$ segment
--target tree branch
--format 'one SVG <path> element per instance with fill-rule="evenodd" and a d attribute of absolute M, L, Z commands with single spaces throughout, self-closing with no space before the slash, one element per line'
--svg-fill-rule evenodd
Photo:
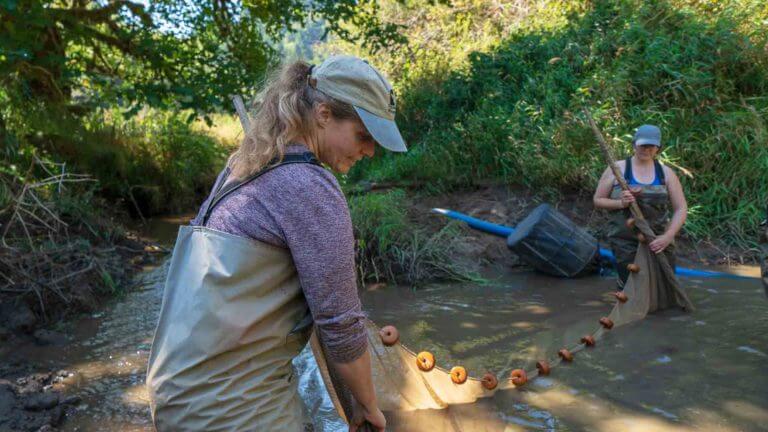
<path fill-rule="evenodd" d="M 48 9 L 52 15 L 63 20 L 75 20 L 80 22 L 99 23 L 112 21 L 111 17 L 119 11 L 122 7 L 126 7 L 134 14 L 140 18 L 143 24 L 149 27 L 153 26 L 153 22 L 150 15 L 146 11 L 143 5 L 126 0 L 118 0 L 103 7 L 94 9 L 82 8 L 73 8 L 69 9 L 55 8 Z"/>

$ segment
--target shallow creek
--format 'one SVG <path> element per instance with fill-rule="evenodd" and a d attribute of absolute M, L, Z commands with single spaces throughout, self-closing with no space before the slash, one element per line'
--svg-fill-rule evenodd
<path fill-rule="evenodd" d="M 494 421 L 477 421 L 478 430 L 486 430 L 483 424 L 503 425 L 500 430 L 605 431 L 690 430 L 723 431 L 762 430 L 768 422 L 768 302 L 758 280 L 681 279 L 698 310 L 692 315 L 667 311 L 613 331 L 593 348 L 580 352 L 574 363 L 556 368 L 549 377 L 536 378 L 522 389 L 500 392 L 495 397 L 479 402 L 480 410 Z M 414 351 L 429 350 L 435 354 L 440 366 L 464 365 L 473 377 L 489 370 L 504 378 L 513 368 L 531 369 L 536 359 L 549 357 L 596 327 L 597 319 L 611 311 L 613 278 L 596 276 L 573 280 L 555 279 L 531 273 L 509 273 L 487 284 L 432 284 L 415 290 L 403 287 L 387 287 L 361 292 L 365 309 L 377 324 L 394 324 L 401 330 L 401 341 Z M 143 384 L 147 358 L 161 302 L 165 265 L 148 269 L 137 278 L 137 288 L 105 310 L 69 324 L 73 340 L 66 347 L 21 346 L 23 356 L 43 368 L 74 371 L 60 386 L 66 394 L 81 396 L 82 402 L 62 426 L 62 430 L 152 431 Z M 318 431 L 347 430 L 333 412 L 309 350 L 295 360 L 304 399 Z M 428 417 L 430 412 L 412 414 L 411 418 Z M 405 426 L 393 424 L 391 430 L 406 430 Z"/>

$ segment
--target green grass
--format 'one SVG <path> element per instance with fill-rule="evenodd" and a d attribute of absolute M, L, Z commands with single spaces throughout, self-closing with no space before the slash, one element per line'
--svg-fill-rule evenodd
<path fill-rule="evenodd" d="M 358 266 L 358 276 L 361 281 L 382 280 L 397 281 L 414 285 L 430 280 L 469 280 L 480 281 L 480 277 L 473 272 L 453 262 L 451 252 L 458 240 L 458 231 L 456 225 L 449 225 L 436 232 L 429 232 L 407 215 L 406 206 L 407 201 L 404 191 L 396 189 L 385 193 L 373 193 L 351 196 L 349 202 L 356 241 L 356 262 Z"/>
<path fill-rule="evenodd" d="M 510 32 L 497 31 L 479 16 L 465 33 L 497 34 L 496 44 L 470 45 L 461 63 L 454 53 L 441 69 L 432 57 L 445 53 L 418 38 L 431 32 L 413 33 L 412 45 L 427 47 L 427 53 L 417 51 L 410 59 L 398 51 L 377 59 L 378 64 L 398 64 L 403 72 L 393 71 L 400 97 L 398 122 L 411 149 L 407 155 L 383 154 L 354 168 L 348 181 L 370 180 L 418 182 L 445 189 L 469 185 L 484 179 L 524 186 L 548 194 L 575 190 L 592 191 L 605 165 L 592 134 L 579 110 L 589 106 L 618 156 L 630 155 L 633 128 L 648 122 L 662 127 L 665 145 L 660 159 L 678 169 L 692 211 L 685 229 L 696 239 L 716 238 L 744 245 L 752 242 L 768 195 L 768 135 L 768 59 L 764 48 L 768 42 L 768 7 L 758 1 L 598 1 L 588 2 L 542 2 L 532 6 L 531 19 L 517 21 Z M 433 33 L 448 24 L 433 21 Z"/>

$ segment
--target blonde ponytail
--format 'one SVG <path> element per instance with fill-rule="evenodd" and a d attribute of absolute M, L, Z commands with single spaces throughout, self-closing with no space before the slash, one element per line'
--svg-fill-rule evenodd
<path fill-rule="evenodd" d="M 281 68 L 272 74 L 257 98 L 258 104 L 250 126 L 238 150 L 230 156 L 229 165 L 235 178 L 244 178 L 264 168 L 272 159 L 283 159 L 287 146 L 297 138 L 314 136 L 316 129 L 314 117 L 314 108 L 319 104 L 327 104 L 333 117 L 339 120 L 357 118 L 357 114 L 352 106 L 327 96 L 307 83 L 311 70 L 311 65 L 303 61 L 296 61 Z"/>

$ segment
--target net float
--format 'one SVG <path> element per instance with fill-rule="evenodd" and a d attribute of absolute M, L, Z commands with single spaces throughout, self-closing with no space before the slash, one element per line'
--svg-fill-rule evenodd
<path fill-rule="evenodd" d="M 451 379 L 454 383 L 459 384 L 463 384 L 467 379 L 467 373 L 464 367 L 456 366 L 451 369 L 450 373 Z"/>
<path fill-rule="evenodd" d="M 514 369 L 510 374 L 510 381 L 516 386 L 522 386 L 526 384 L 528 379 L 527 380 L 527 375 L 525 371 L 521 369 Z"/>
<path fill-rule="evenodd" d="M 612 320 L 607 317 L 602 317 L 599 321 L 599 322 L 605 329 L 609 329 L 610 330 L 613 326 L 614 324 Z"/>
<path fill-rule="evenodd" d="M 635 218 L 628 218 L 625 223 L 626 227 L 630 229 L 632 229 L 635 227 L 636 223 L 636 222 Z"/>
<path fill-rule="evenodd" d="M 381 338 L 382 342 L 385 346 L 391 346 L 398 342 L 399 338 L 399 333 L 395 326 L 388 325 L 381 328 L 379 334 Z"/>
<path fill-rule="evenodd" d="M 484 388 L 488 390 L 492 390 L 496 388 L 498 384 L 498 381 L 495 375 L 489 372 L 485 373 L 481 380 L 481 382 Z"/>
<path fill-rule="evenodd" d="M 569 362 L 573 361 L 574 357 L 572 353 L 571 353 L 568 349 L 564 348 L 558 351 L 558 356 L 564 361 Z"/>
<path fill-rule="evenodd" d="M 432 370 L 435 364 L 435 359 L 432 353 L 425 351 L 421 351 L 417 356 L 417 365 L 419 369 L 426 372 Z"/>

